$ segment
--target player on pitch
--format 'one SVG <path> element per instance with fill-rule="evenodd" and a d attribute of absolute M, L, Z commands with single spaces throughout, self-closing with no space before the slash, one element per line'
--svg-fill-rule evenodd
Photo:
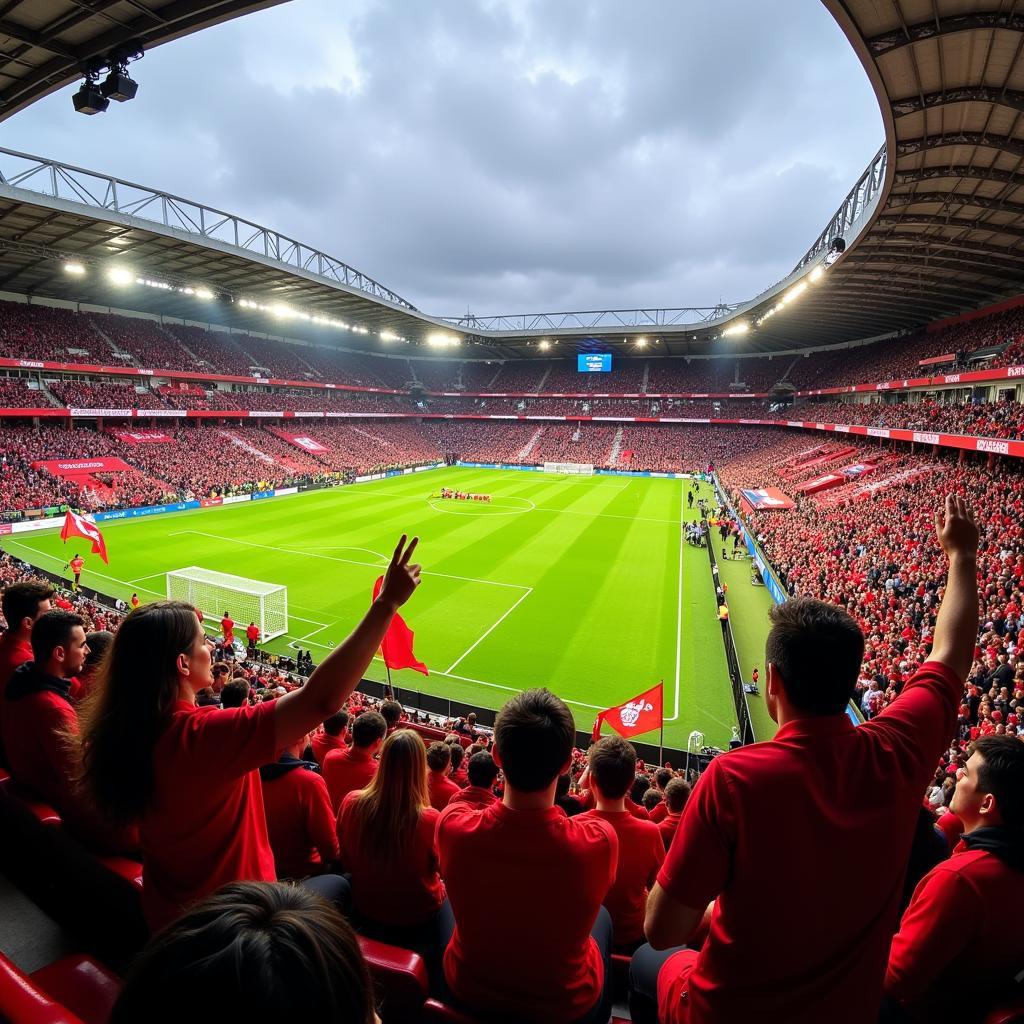
<path fill-rule="evenodd" d="M 84 560 L 77 552 L 67 564 L 63 567 L 66 571 L 69 567 L 73 575 L 72 591 L 77 592 L 79 588 L 80 578 L 84 565 Z"/>

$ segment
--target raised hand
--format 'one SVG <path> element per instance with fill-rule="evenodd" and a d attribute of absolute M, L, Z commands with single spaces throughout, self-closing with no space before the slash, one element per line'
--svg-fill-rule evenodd
<path fill-rule="evenodd" d="M 951 493 L 946 496 L 944 515 L 942 511 L 936 511 L 935 521 L 937 536 L 942 549 L 950 559 L 957 556 L 976 557 L 979 538 L 979 531 L 971 513 L 963 499 L 958 495 Z"/>
<path fill-rule="evenodd" d="M 396 610 L 410 598 L 420 582 L 421 565 L 409 562 L 418 544 L 418 537 L 414 537 L 407 545 L 407 535 L 403 534 L 396 547 L 384 579 L 378 599 L 393 610 Z"/>

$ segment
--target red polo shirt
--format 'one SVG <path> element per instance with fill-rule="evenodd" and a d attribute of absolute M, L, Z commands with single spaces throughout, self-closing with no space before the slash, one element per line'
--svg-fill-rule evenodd
<path fill-rule="evenodd" d="M 735 750 L 713 760 L 690 797 L 658 882 L 673 899 L 690 908 L 702 908 L 717 897 L 707 940 L 700 952 L 686 951 L 670 959 L 661 970 L 658 987 L 660 1020 L 669 1024 L 740 1020 L 784 1021 L 788 1024 L 861 1024 L 877 1017 L 889 943 L 895 929 L 908 856 L 922 794 L 953 732 L 963 681 L 941 663 L 928 662 L 916 673 L 898 698 L 870 722 L 855 728 L 846 714 L 788 722 L 771 740 Z M 799 936 L 780 957 L 763 956 L 765 934 Z M 872 880 L 852 900 L 843 880 L 861 876 L 870 863 Z"/>
<path fill-rule="evenodd" d="M 651 821 L 659 825 L 664 819 L 668 813 L 667 805 L 665 804 L 664 799 L 648 812 Z"/>
<path fill-rule="evenodd" d="M 171 707 L 153 752 L 154 794 L 139 826 L 144 862 L 143 908 L 153 931 L 176 918 L 185 907 L 232 881 L 276 881 L 275 864 L 267 833 L 258 767 L 275 759 L 274 701 L 232 709 L 198 708 L 186 701 L 176 701 Z"/>
<path fill-rule="evenodd" d="M 1024 894 L 1020 885 L 1022 875 L 993 853 L 969 848 L 961 841 L 950 858 L 937 865 L 919 882 L 891 945 L 885 983 L 886 994 L 899 1001 L 916 1021 L 953 1020 L 971 1023 L 980 1019 L 986 1004 L 981 995 L 994 995 L 1011 987 L 1014 976 L 1020 969 L 1024 947 Z"/>
<path fill-rule="evenodd" d="M 432 808 L 422 809 L 410 843 L 395 846 L 393 857 L 386 860 L 364 848 L 360 837 L 361 827 L 357 811 L 358 793 L 352 792 L 343 801 L 337 827 L 342 865 L 352 874 L 353 901 L 356 911 L 373 922 L 398 927 L 413 927 L 424 924 L 436 913 L 445 897 L 445 888 L 439 875 L 436 841 L 437 811 Z"/>
<path fill-rule="evenodd" d="M 658 826 L 652 822 L 636 818 L 627 810 L 611 811 L 591 810 L 582 815 L 583 819 L 594 817 L 608 822 L 615 831 L 618 839 L 618 857 L 615 878 L 604 899 L 604 904 L 612 918 L 614 940 L 617 946 L 634 943 L 643 937 L 644 918 L 648 893 L 665 858 L 665 849 Z"/>
<path fill-rule="evenodd" d="M 428 770 L 427 777 L 428 789 L 431 806 L 438 811 L 443 810 L 454 796 L 460 792 L 460 787 L 450 779 L 442 772 Z"/>
<path fill-rule="evenodd" d="M 658 825 L 659 830 L 666 852 L 670 848 L 682 817 L 682 813 L 666 813 L 662 820 Z"/>
<path fill-rule="evenodd" d="M 448 804 L 464 803 L 479 809 L 486 807 L 497 801 L 490 789 L 483 787 L 467 786 L 452 797 Z"/>
<path fill-rule="evenodd" d="M 325 758 L 330 751 L 346 749 L 346 745 L 343 736 L 334 736 L 322 731 L 314 734 L 311 745 L 315 760 L 323 767 Z"/>
<path fill-rule="evenodd" d="M 613 828 L 598 818 L 568 817 L 557 806 L 531 811 L 514 811 L 498 801 L 481 811 L 464 802 L 454 802 L 442 812 L 437 832 L 440 862 L 457 925 L 444 955 L 444 976 L 456 997 L 476 1009 L 500 1007 L 503 1014 L 536 1024 L 563 1024 L 581 1017 L 597 1003 L 603 984 L 603 962 L 590 933 L 602 901 L 615 877 L 618 842 Z"/>
<path fill-rule="evenodd" d="M 376 774 L 378 764 L 369 749 L 354 746 L 328 752 L 322 763 L 323 777 L 327 785 L 332 807 L 336 813 L 340 810 L 343 799 L 348 793 L 365 788 Z"/>
<path fill-rule="evenodd" d="M 262 792 L 269 840 L 279 878 L 300 879 L 323 872 L 325 864 L 336 861 L 339 855 L 335 816 L 324 780 L 316 771 L 296 766 L 273 779 L 262 778 Z"/>

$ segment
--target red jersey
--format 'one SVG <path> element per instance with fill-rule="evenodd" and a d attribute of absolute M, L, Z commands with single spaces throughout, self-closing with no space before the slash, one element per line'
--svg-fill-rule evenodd
<path fill-rule="evenodd" d="M 352 792 L 344 799 L 338 819 L 337 829 L 342 865 L 352 873 L 353 901 L 358 913 L 374 922 L 399 927 L 414 927 L 425 923 L 435 914 L 445 898 L 445 888 L 439 875 L 436 836 L 438 812 L 429 807 L 422 810 L 410 842 L 394 848 L 394 856 L 386 860 L 366 850 L 360 841 L 360 824 L 356 809 L 359 794 Z"/>
<path fill-rule="evenodd" d="M 717 897 L 707 940 L 700 952 L 679 952 L 662 967 L 658 982 L 659 1019 L 669 1024 L 737 1020 L 784 1021 L 788 1024 L 859 1024 L 877 1018 L 889 942 L 896 926 L 906 866 L 921 799 L 938 758 L 953 734 L 963 682 L 942 663 L 928 662 L 918 671 L 899 697 L 871 721 L 856 728 L 845 714 L 787 722 L 772 740 L 734 750 L 713 760 L 692 793 L 658 881 L 668 894 L 686 907 L 703 908 Z M 763 957 L 765 928 L 777 935 L 800 935 L 784 957 Z M 871 864 L 871 882 L 852 899 L 839 881 L 862 873 Z"/>
<path fill-rule="evenodd" d="M 649 811 L 650 820 L 656 824 L 660 824 L 668 814 L 668 809 L 663 799 Z"/>
<path fill-rule="evenodd" d="M 484 808 L 495 802 L 496 798 L 490 789 L 484 787 L 468 786 L 454 795 L 449 802 L 449 805 L 456 803 L 465 803 L 478 809 Z"/>
<path fill-rule="evenodd" d="M 233 629 L 235 624 L 230 617 L 225 616 L 221 621 L 222 632 L 225 639 L 229 641 L 234 639 Z"/>
<path fill-rule="evenodd" d="M 618 839 L 618 855 L 615 879 L 603 902 L 612 918 L 615 945 L 631 944 L 643 938 L 644 918 L 648 893 L 665 858 L 665 849 L 658 826 L 652 822 L 639 819 L 626 810 L 613 812 L 609 811 L 593 810 L 584 813 L 583 818 L 595 817 L 608 822 L 615 831 Z"/>
<path fill-rule="evenodd" d="M 682 817 L 682 813 L 668 813 L 666 808 L 666 813 L 658 824 L 659 829 L 663 842 L 666 851 L 670 848 Z"/>
<path fill-rule="evenodd" d="M 333 750 L 341 750 L 347 747 L 342 736 L 334 736 L 322 731 L 315 734 L 310 742 L 315 760 L 323 767 L 326 756 Z"/>
<path fill-rule="evenodd" d="M 497 802 L 479 811 L 465 802 L 453 802 L 442 812 L 437 834 L 441 867 L 456 922 L 455 931 L 443 957 L 446 981 L 457 998 L 475 1008 L 501 1007 L 502 1013 L 537 1024 L 563 1024 L 581 1017 L 597 1003 L 604 982 L 602 957 L 590 933 L 602 901 L 614 880 L 619 845 L 613 828 L 599 818 L 567 817 L 559 807 L 519 812 Z M 537 907 L 543 906 L 543 921 L 538 928 Z"/>
<path fill-rule="evenodd" d="M 353 744 L 353 747 L 329 751 L 322 764 L 323 774 L 330 796 L 332 806 L 337 814 L 345 796 L 351 792 L 365 788 L 376 773 L 378 764 L 368 748 L 362 748 Z"/>
<path fill-rule="evenodd" d="M 902 1004 L 916 1021 L 956 1020 L 967 1023 L 981 1020 L 986 1006 L 984 996 L 1010 990 L 1021 965 L 1021 952 L 1024 948 L 1024 892 L 1021 885 L 1021 872 L 994 853 L 969 847 L 961 841 L 950 858 L 938 864 L 919 882 L 890 947 L 885 992 Z"/>
<path fill-rule="evenodd" d="M 130 600 L 130 604 L 133 609 L 139 607 L 140 601 L 137 595 L 133 594 Z"/>
<path fill-rule="evenodd" d="M 246 632 L 247 639 L 254 645 L 259 639 L 260 632 L 259 628 L 254 624 L 252 624 L 247 627 Z"/>
<path fill-rule="evenodd" d="M 230 709 L 197 706 L 179 699 L 171 707 L 153 753 L 154 795 L 139 825 L 144 861 L 143 905 L 149 925 L 154 931 L 176 918 L 185 907 L 231 881 L 276 881 L 276 870 L 267 832 L 258 767 L 275 759 L 274 701 Z"/>
<path fill-rule="evenodd" d="M 460 787 L 443 773 L 428 769 L 427 778 L 429 798 L 432 807 L 439 811 L 444 809 L 453 797 L 460 792 Z"/>
<path fill-rule="evenodd" d="M 323 872 L 325 864 L 338 860 L 339 855 L 335 818 L 325 782 L 320 774 L 302 766 L 302 762 L 279 762 L 261 769 L 262 792 L 268 835 L 279 878 L 300 879 Z"/>
<path fill-rule="evenodd" d="M 69 564 L 72 571 L 76 576 L 81 573 L 84 567 L 84 559 L 78 557 L 72 559 Z"/>

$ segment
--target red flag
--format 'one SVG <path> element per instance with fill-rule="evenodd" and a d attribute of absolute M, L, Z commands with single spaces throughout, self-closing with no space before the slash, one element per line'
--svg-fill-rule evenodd
<path fill-rule="evenodd" d="M 60 534 L 62 541 L 66 542 L 68 538 L 74 536 L 81 537 L 92 542 L 92 554 L 98 554 L 104 563 L 108 564 L 105 542 L 98 526 L 68 509 Z"/>
<path fill-rule="evenodd" d="M 416 658 L 413 648 L 414 633 L 409 628 L 399 613 L 395 613 L 389 626 L 381 645 L 381 652 L 386 666 L 390 669 L 410 668 L 429 676 L 428 667 Z M 377 579 L 373 588 L 373 600 L 377 599 L 383 584 L 383 576 Z"/>
<path fill-rule="evenodd" d="M 622 737 L 629 738 L 660 729 L 663 724 L 663 680 L 654 687 L 619 706 L 609 708 L 599 713 L 595 722 L 592 737 L 595 741 L 599 738 L 601 723 L 607 721 Z"/>

